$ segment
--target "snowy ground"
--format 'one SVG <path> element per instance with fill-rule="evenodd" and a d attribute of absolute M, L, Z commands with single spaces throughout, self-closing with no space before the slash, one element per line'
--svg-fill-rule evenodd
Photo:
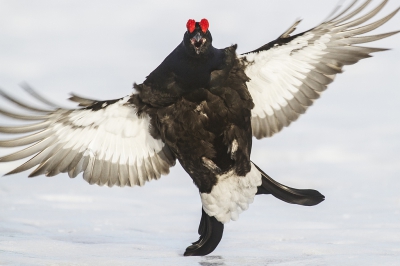
<path fill-rule="evenodd" d="M 222 242 L 212 255 L 202 258 L 181 257 L 185 247 L 197 238 L 196 231 L 200 215 L 200 204 L 195 188 L 179 168 L 170 176 L 141 188 L 101 188 L 87 185 L 80 179 L 70 181 L 67 177 L 26 179 L 22 177 L 9 177 L 1 183 L 0 228 L 0 265 L 194 265 L 197 261 L 201 265 L 396 265 L 400 257 L 400 235 L 398 181 L 394 179 L 367 177 L 352 173 L 342 164 L 324 168 L 319 174 L 324 178 L 306 174 L 301 169 L 295 177 L 310 186 L 317 188 L 327 196 L 327 200 L 320 205 L 312 208 L 289 205 L 267 196 L 258 196 L 248 211 L 243 214 L 238 221 L 227 224 Z M 362 179 L 365 184 L 358 187 L 356 182 L 345 179 Z M 309 163 L 308 168 L 319 167 Z M 286 183 L 296 183 L 289 178 Z"/>
<path fill-rule="evenodd" d="M 114 188 L 91 186 L 80 178 L 70 180 L 67 176 L 27 178 L 28 173 L 0 178 L 0 265 L 280 265 L 400 265 L 400 35 L 390 39 L 379 42 L 374 46 L 395 48 L 346 69 L 307 113 L 287 129 L 270 139 L 254 142 L 253 160 L 276 180 L 292 187 L 317 189 L 327 197 L 319 206 L 307 207 L 286 204 L 270 196 L 257 196 L 254 202 L 238 221 L 227 224 L 221 243 L 209 257 L 186 258 L 181 255 L 186 247 L 198 237 L 196 232 L 201 212 L 198 191 L 178 164 L 170 174 L 141 188 Z M 140 82 L 180 41 L 188 18 L 208 17 L 216 46 L 222 47 L 238 41 L 240 53 L 251 50 L 278 36 L 299 16 L 306 18 L 299 30 L 305 30 L 323 20 L 337 1 L 281 1 L 259 1 L 252 5 L 227 2 L 212 5 L 211 1 L 200 1 L 192 6 L 186 1 L 167 5 L 165 1 L 154 1 L 139 5 L 131 1 L 107 2 L 41 1 L 20 1 L 0 2 L 0 86 L 17 95 L 21 94 L 16 84 L 24 80 L 52 99 L 62 103 L 70 91 L 103 99 L 120 97 L 129 93 L 132 81 Z M 400 19 L 398 14 L 381 32 L 399 29 Z M 9 171 L 17 164 L 0 164 L 0 175 Z M 399 1 L 390 1 L 385 14 L 397 7 Z M 12 123 L 0 117 L 0 125 Z M 0 156 L 11 152 L 0 148 Z"/>

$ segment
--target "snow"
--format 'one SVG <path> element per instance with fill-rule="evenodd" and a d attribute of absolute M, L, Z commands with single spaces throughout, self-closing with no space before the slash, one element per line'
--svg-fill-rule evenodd
<path fill-rule="evenodd" d="M 177 166 L 171 175 L 150 183 L 141 188 L 112 188 L 87 185 L 82 179 L 70 180 L 65 176 L 51 178 L 41 177 L 31 179 L 21 176 L 4 177 L 1 181 L 0 212 L 0 265 L 22 264 L 27 265 L 190 265 L 197 263 L 203 265 L 395 265 L 400 255 L 400 199 L 398 188 L 386 183 L 391 179 L 387 177 L 367 180 L 368 185 L 358 187 L 354 180 L 346 182 L 345 176 L 329 177 L 330 168 L 322 179 L 329 184 L 313 182 L 301 170 L 296 177 L 308 184 L 301 186 L 317 188 L 327 196 L 326 201 L 315 207 L 306 207 L 287 204 L 266 195 L 256 197 L 254 202 L 238 221 L 226 224 L 223 241 L 212 255 L 202 258 L 185 258 L 182 254 L 186 246 L 197 239 L 196 229 L 200 218 L 200 202 L 198 193 L 187 176 Z M 347 172 L 346 167 L 339 163 L 333 166 L 336 173 Z M 308 164 L 309 168 L 318 168 L 317 164 Z M 289 179 L 285 184 L 292 184 Z"/>
<path fill-rule="evenodd" d="M 65 176 L 27 178 L 28 172 L 12 176 L 0 177 L 0 265 L 278 265 L 398 265 L 400 260 L 400 104 L 400 64 L 400 35 L 374 43 L 375 47 L 394 48 L 348 68 L 298 121 L 272 138 L 254 142 L 252 157 L 254 162 L 277 181 L 292 187 L 318 189 L 327 199 L 315 207 L 306 207 L 287 204 L 268 195 L 257 196 L 247 211 L 243 212 L 238 221 L 226 223 L 223 240 L 211 255 L 203 257 L 182 257 L 185 248 L 198 238 L 197 229 L 201 213 L 201 203 L 198 191 L 179 165 L 175 166 L 169 175 L 148 183 L 144 187 L 126 188 L 90 186 L 79 176 L 73 180 Z M 155 1 L 138 4 L 133 1 L 102 2 L 54 1 L 22 1 L 2 2 L 0 12 L 0 86 L 15 95 L 23 95 L 16 84 L 25 80 L 48 98 L 64 104 L 69 92 L 101 99 L 113 99 L 129 94 L 132 82 L 140 82 L 180 41 L 188 18 L 208 18 L 216 47 L 222 47 L 238 42 L 240 52 L 251 50 L 280 35 L 300 15 L 305 19 L 298 27 L 300 31 L 307 29 L 324 19 L 338 1 L 311 1 L 275 0 L 248 4 L 204 1 L 200 3 Z M 398 30 L 400 19 L 399 15 L 375 33 Z M 0 175 L 12 170 L 16 163 L 1 163 Z M 390 1 L 379 18 L 396 8 L 396 1 Z M 0 116 L 0 125 L 14 123 Z M 9 153 L 13 149 L 0 149 L 0 156 Z"/>

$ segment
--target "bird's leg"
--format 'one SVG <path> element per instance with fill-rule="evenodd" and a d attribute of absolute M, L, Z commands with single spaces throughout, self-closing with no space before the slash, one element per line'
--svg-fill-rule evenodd
<path fill-rule="evenodd" d="M 262 171 L 259 167 L 254 164 L 261 173 L 262 177 L 262 184 L 258 188 L 256 195 L 263 194 L 271 194 L 275 197 L 281 200 L 289 203 L 302 205 L 307 206 L 311 206 L 316 205 L 323 201 L 325 198 L 321 193 L 315 190 L 309 189 L 297 189 L 286 186 L 274 180 Z"/>
<path fill-rule="evenodd" d="M 208 254 L 212 252 L 218 245 L 222 237 L 224 228 L 224 224 L 220 222 L 214 217 L 209 216 L 202 208 L 202 215 L 198 231 L 200 237 L 198 241 L 192 243 L 192 245 L 187 248 L 183 256 L 203 256 Z"/>

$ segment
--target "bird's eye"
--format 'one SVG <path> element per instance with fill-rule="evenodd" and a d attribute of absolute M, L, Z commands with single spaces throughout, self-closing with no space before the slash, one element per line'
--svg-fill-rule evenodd
<path fill-rule="evenodd" d="M 201 30 L 204 32 L 202 33 L 206 33 L 206 31 L 207 31 L 209 27 L 209 23 L 207 19 L 203 18 L 200 22 L 199 25 L 200 23 Z"/>
<path fill-rule="evenodd" d="M 191 19 L 189 19 L 186 25 L 187 29 L 189 32 L 190 33 L 192 33 L 195 29 L 195 24 L 196 24 L 195 20 Z"/>

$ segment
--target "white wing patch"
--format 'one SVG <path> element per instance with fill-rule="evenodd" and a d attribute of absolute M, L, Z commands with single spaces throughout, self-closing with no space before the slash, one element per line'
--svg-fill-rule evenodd
<path fill-rule="evenodd" d="M 262 181 L 261 174 L 253 164 L 251 166 L 251 171 L 245 176 L 238 176 L 232 171 L 222 175 L 218 176 L 218 184 L 214 185 L 210 193 L 202 193 L 200 194 L 204 211 L 210 216 L 214 216 L 219 222 L 226 223 L 232 220 L 237 220 L 241 212 L 248 209 L 250 202 L 251 204 L 257 191 L 257 187 L 261 185 Z"/>
<path fill-rule="evenodd" d="M 334 79 L 336 74 L 341 73 L 343 66 L 353 64 L 364 58 L 370 57 L 370 53 L 386 50 L 384 49 L 354 46 L 352 45 L 378 40 L 396 34 L 394 32 L 372 36 L 356 36 L 375 29 L 385 23 L 397 13 L 398 9 L 385 17 L 373 23 L 360 27 L 356 27 L 371 18 L 379 12 L 388 1 L 384 0 L 380 5 L 365 15 L 352 21 L 348 21 L 365 8 L 370 1 L 367 1 L 356 10 L 345 16 L 347 10 L 333 19 L 323 23 L 309 31 L 294 37 L 289 36 L 300 21 L 298 21 L 273 44 L 265 48 L 261 48 L 249 53 L 240 56 L 247 65 L 245 72 L 250 79 L 247 86 L 255 104 L 252 114 L 252 123 L 253 135 L 257 138 L 271 136 L 297 119 L 320 95 Z"/>
<path fill-rule="evenodd" d="M 175 164 L 175 158 L 161 140 L 153 138 L 149 132 L 150 126 L 150 117 L 147 115 L 137 116 L 135 106 L 128 102 L 130 95 L 119 100 L 101 103 L 101 108 L 90 108 L 71 110 L 59 108 L 53 111 L 41 110 L 42 116 L 24 116 L 25 120 L 44 120 L 36 124 L 23 127 L 0 127 L 0 132 L 6 133 L 32 133 L 19 139 L 0 141 L 0 147 L 12 147 L 32 144 L 31 146 L 15 153 L 0 158 L 2 162 L 13 161 L 34 155 L 30 160 L 12 171 L 8 174 L 17 173 L 39 165 L 29 176 L 34 176 L 42 174 L 53 176 L 61 172 L 68 172 L 70 177 L 76 177 L 81 171 L 85 180 L 91 184 L 105 185 L 132 186 L 137 185 L 142 186 L 146 182 L 169 173 L 169 168 Z M 2 96 L 27 109 L 25 104 L 21 104 L 2 92 Z M 0 110 L 4 114 L 16 118 L 16 114 Z"/>
<path fill-rule="evenodd" d="M 246 69 L 246 74 L 252 79 L 247 84 L 255 103 L 255 107 L 252 113 L 253 116 L 257 116 L 264 119 L 266 115 L 270 116 L 274 114 L 274 109 L 279 110 L 283 107 L 288 105 L 287 100 L 291 100 L 295 97 L 291 94 L 299 91 L 298 87 L 302 84 L 301 80 L 305 78 L 307 73 L 314 68 L 305 59 L 304 61 L 298 60 L 299 61 L 292 60 L 290 54 L 293 50 L 300 49 L 307 46 L 307 39 L 312 39 L 312 34 L 305 36 L 298 41 L 294 42 L 294 45 L 280 46 L 274 49 L 274 53 L 270 53 L 264 51 L 257 54 L 253 53 L 246 57 L 251 63 Z"/>

